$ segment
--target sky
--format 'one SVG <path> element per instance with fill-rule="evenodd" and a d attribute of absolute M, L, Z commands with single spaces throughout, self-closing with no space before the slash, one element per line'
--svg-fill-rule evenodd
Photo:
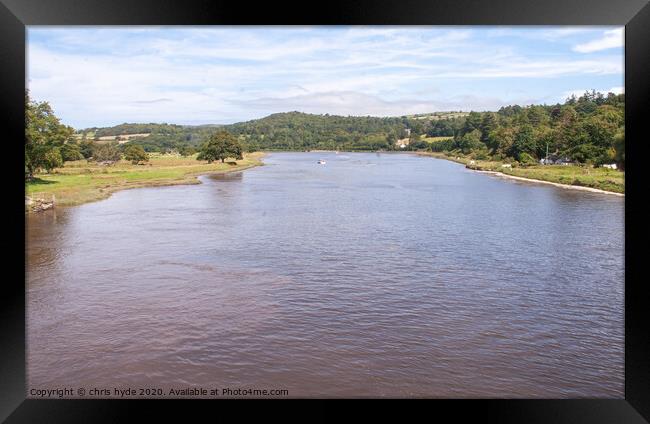
<path fill-rule="evenodd" d="M 592 89 L 603 92 L 623 93 L 624 28 L 583 26 L 563 27 L 461 27 L 433 26 L 389 27 L 385 26 L 285 27 L 27 27 L 27 86 L 33 100 L 49 102 L 63 123 L 78 128 L 110 126 L 126 122 L 163 122 L 189 125 L 234 123 L 263 117 L 272 113 L 294 111 L 320 114 L 390 116 L 453 110 L 474 111 L 494 110 L 510 104 L 553 104 Z"/>

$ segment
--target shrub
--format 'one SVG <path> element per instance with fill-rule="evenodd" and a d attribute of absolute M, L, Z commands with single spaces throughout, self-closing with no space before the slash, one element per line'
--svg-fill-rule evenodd
<path fill-rule="evenodd" d="M 537 162 L 530 154 L 523 152 L 519 154 L 519 162 L 523 165 L 527 166 L 536 164 Z"/>
<path fill-rule="evenodd" d="M 93 160 L 100 162 L 118 162 L 121 158 L 121 153 L 117 143 L 109 143 L 105 144 L 97 144 L 93 150 Z"/>
<path fill-rule="evenodd" d="M 134 146 L 129 146 L 124 150 L 125 155 L 125 159 L 131 161 L 132 164 L 138 164 L 141 162 L 149 162 L 149 156 L 144 150 L 141 146 L 133 145 Z"/>

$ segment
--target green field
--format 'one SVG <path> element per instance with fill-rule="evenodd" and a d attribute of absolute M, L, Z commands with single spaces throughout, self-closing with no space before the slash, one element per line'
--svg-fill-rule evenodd
<path fill-rule="evenodd" d="M 447 136 L 431 137 L 427 137 L 423 135 L 421 138 L 421 140 L 428 142 L 426 143 L 430 143 L 439 142 L 440 141 L 453 139 L 453 137 Z"/>
<path fill-rule="evenodd" d="M 503 168 L 503 161 L 474 160 L 474 164 L 469 164 L 472 159 L 454 155 L 448 156 L 442 153 L 423 152 L 419 154 L 441 158 L 465 164 L 470 169 L 499 172 L 508 175 L 569 185 L 584 186 L 617 193 L 625 193 L 625 173 L 617 170 L 599 167 L 595 168 L 586 166 L 566 165 L 534 165 L 525 167 L 514 164 L 512 168 Z"/>
<path fill-rule="evenodd" d="M 48 199 L 55 196 L 57 206 L 70 206 L 103 199 L 118 190 L 141 187 L 199 183 L 196 177 L 201 174 L 222 173 L 245 169 L 263 164 L 260 160 L 264 153 L 257 152 L 245 155 L 243 160 L 232 162 L 207 164 L 196 160 L 196 156 L 183 157 L 179 155 L 169 155 L 151 154 L 149 164 L 135 165 L 123 160 L 111 166 L 103 166 L 85 160 L 66 163 L 64 167 L 57 169 L 49 174 L 37 174 L 33 181 L 26 182 L 26 195 Z"/>

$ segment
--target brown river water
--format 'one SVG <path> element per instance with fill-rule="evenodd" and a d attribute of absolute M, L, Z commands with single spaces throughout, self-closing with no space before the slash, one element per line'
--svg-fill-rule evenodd
<path fill-rule="evenodd" d="M 31 215 L 26 220 L 27 362 L 28 396 L 39 397 L 37 389 L 66 388 L 85 391 L 85 398 L 118 388 L 153 389 L 148 394 L 164 398 L 172 388 L 287 390 L 289 397 L 389 396 L 394 397 L 622 398 L 624 394 L 624 199 L 615 196 L 498 179 L 447 161 L 402 154 L 346 153 L 272 153 L 265 158 L 265 166 L 216 177 L 201 177 L 203 184 L 122 191 L 103 201 Z"/>

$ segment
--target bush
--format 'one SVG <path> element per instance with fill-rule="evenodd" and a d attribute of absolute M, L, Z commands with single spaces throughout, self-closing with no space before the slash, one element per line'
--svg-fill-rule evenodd
<path fill-rule="evenodd" d="M 100 162 L 118 162 L 121 158 L 121 153 L 117 143 L 108 143 L 106 144 L 97 144 L 93 150 L 93 160 Z"/>
<path fill-rule="evenodd" d="M 80 150 L 80 146 L 76 144 L 70 143 L 65 143 L 60 149 L 61 156 L 63 161 L 73 161 L 85 159 Z"/>
<path fill-rule="evenodd" d="M 479 160 L 485 160 L 489 159 L 489 157 L 488 150 L 484 148 L 479 150 L 478 150 L 473 153 L 473 158 Z"/>
<path fill-rule="evenodd" d="M 519 162 L 523 165 L 534 165 L 538 162 L 529 154 L 524 152 L 519 154 Z"/>
<path fill-rule="evenodd" d="M 184 157 L 190 156 L 196 153 L 196 151 L 193 147 L 189 146 L 183 146 L 179 148 L 179 153 Z"/>
<path fill-rule="evenodd" d="M 63 166 L 63 159 L 60 152 L 60 148 L 54 147 L 47 151 L 44 156 L 43 167 L 48 173 L 54 169 Z"/>
<path fill-rule="evenodd" d="M 124 152 L 125 154 L 125 159 L 131 161 L 132 164 L 138 164 L 141 162 L 147 162 L 150 160 L 148 155 L 141 146 L 133 145 L 127 147 Z"/>

